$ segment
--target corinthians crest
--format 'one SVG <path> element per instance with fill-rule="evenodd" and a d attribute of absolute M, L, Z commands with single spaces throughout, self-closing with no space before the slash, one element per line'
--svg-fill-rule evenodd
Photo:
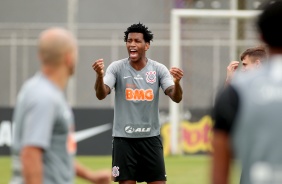
<path fill-rule="evenodd" d="M 112 169 L 112 176 L 115 177 L 119 176 L 119 167 L 118 166 L 114 166 Z"/>
<path fill-rule="evenodd" d="M 146 79 L 147 83 L 151 83 L 152 84 L 156 82 L 156 71 L 148 71 L 150 72 L 146 72 Z"/>

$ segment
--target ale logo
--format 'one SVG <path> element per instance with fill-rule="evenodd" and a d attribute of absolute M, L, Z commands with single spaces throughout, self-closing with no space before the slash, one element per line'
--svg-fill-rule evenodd
<path fill-rule="evenodd" d="M 125 132 L 129 133 L 130 134 L 134 132 L 134 128 L 130 126 L 126 126 L 125 128 Z"/>
<path fill-rule="evenodd" d="M 149 134 L 151 130 L 151 129 L 150 125 L 143 125 L 141 124 L 137 125 L 133 124 L 135 125 L 126 125 L 124 129 L 127 134 L 140 135 Z"/>

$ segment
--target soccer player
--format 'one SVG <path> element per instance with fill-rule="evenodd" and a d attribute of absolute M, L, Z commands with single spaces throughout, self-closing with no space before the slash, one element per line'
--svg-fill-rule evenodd
<path fill-rule="evenodd" d="M 262 62 L 266 60 L 266 51 L 264 47 L 260 46 L 259 47 L 255 47 L 249 48 L 242 53 L 240 57 L 240 59 L 242 63 L 242 71 L 247 71 L 255 69 L 260 67 L 261 63 Z M 225 83 L 225 86 L 229 85 L 234 75 L 234 74 L 238 68 L 240 63 L 239 61 L 231 61 L 229 65 L 227 67 L 227 75 Z"/>
<path fill-rule="evenodd" d="M 180 68 L 173 67 L 169 70 L 162 64 L 146 57 L 146 51 L 150 48 L 150 43 L 153 39 L 153 35 L 144 24 L 139 23 L 129 26 L 125 32 L 124 39 L 129 57 L 112 63 L 108 67 L 104 77 L 104 64 L 103 59 L 98 59 L 92 66 L 97 75 L 95 85 L 96 95 L 98 99 L 103 100 L 115 87 L 115 104 L 113 134 L 113 150 L 112 175 L 115 181 L 121 184 L 135 184 L 136 182 L 146 182 L 150 184 L 166 184 L 166 176 L 163 152 L 163 148 L 160 136 L 159 109 L 158 107 L 159 95 L 159 88 L 161 87 L 166 95 L 167 95 L 175 102 L 179 103 L 182 99 L 182 89 L 180 85 L 180 81 L 183 76 L 183 72 Z"/>
<path fill-rule="evenodd" d="M 214 150 L 213 156 L 212 179 L 212 184 L 224 184 L 229 183 L 230 168 L 232 156 L 236 156 L 240 162 L 242 167 L 241 184 L 273 184 L 282 183 L 282 179 L 281 175 L 282 169 L 282 149 L 281 145 L 282 136 L 281 132 L 282 128 L 282 112 L 281 114 L 282 105 L 282 27 L 276 23 L 282 18 L 282 1 L 269 1 L 258 18 L 257 25 L 262 40 L 267 44 L 269 53 L 269 61 L 259 69 L 252 72 L 241 73 L 235 77 L 231 83 L 219 96 L 214 108 L 214 121 L 215 119 L 213 146 Z"/>
<path fill-rule="evenodd" d="M 69 78 L 74 72 L 77 56 L 77 49 L 76 40 L 69 31 L 61 28 L 51 28 L 41 33 L 39 40 L 38 51 L 39 58 L 41 62 L 41 70 L 25 83 L 19 92 L 13 118 L 15 125 L 12 149 L 13 169 L 13 174 L 11 184 L 72 184 L 75 174 L 94 183 L 101 184 L 109 184 L 111 181 L 111 175 L 109 171 L 100 171 L 95 173 L 74 161 L 74 157 L 76 150 L 76 144 L 74 138 L 74 120 L 73 113 L 64 96 L 64 90 Z"/>

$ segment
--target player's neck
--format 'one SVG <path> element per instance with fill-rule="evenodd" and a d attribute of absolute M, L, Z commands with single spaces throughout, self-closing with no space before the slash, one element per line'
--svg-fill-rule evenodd
<path fill-rule="evenodd" d="M 270 56 L 275 55 L 282 55 L 282 48 L 277 48 L 269 47 L 268 51 Z"/>
<path fill-rule="evenodd" d="M 67 71 L 62 67 L 57 67 L 43 66 L 41 70 L 44 75 L 53 83 L 62 90 L 64 90 L 67 84 L 69 76 L 68 75 Z"/>
<path fill-rule="evenodd" d="M 143 69 L 146 65 L 148 60 L 146 59 L 148 58 L 144 57 L 143 58 L 139 60 L 134 62 L 132 61 L 130 61 L 130 65 L 136 70 L 139 71 Z"/>

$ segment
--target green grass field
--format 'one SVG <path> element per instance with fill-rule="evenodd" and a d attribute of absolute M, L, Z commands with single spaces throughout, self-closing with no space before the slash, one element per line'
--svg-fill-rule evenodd
<path fill-rule="evenodd" d="M 210 165 L 210 160 L 208 156 L 169 156 L 165 158 L 167 174 L 168 179 L 167 184 L 208 184 L 209 180 L 210 172 L 209 173 Z M 76 158 L 80 161 L 79 162 L 94 170 L 101 169 L 105 169 L 110 168 L 111 162 L 111 156 L 90 156 L 88 157 L 84 156 L 80 156 Z M 0 157 L 0 184 L 8 184 L 11 174 L 11 162 L 10 157 Z M 236 168 L 232 170 L 232 184 L 239 184 L 239 172 Z M 76 179 L 76 184 L 86 184 L 89 183 L 80 179 Z"/>

